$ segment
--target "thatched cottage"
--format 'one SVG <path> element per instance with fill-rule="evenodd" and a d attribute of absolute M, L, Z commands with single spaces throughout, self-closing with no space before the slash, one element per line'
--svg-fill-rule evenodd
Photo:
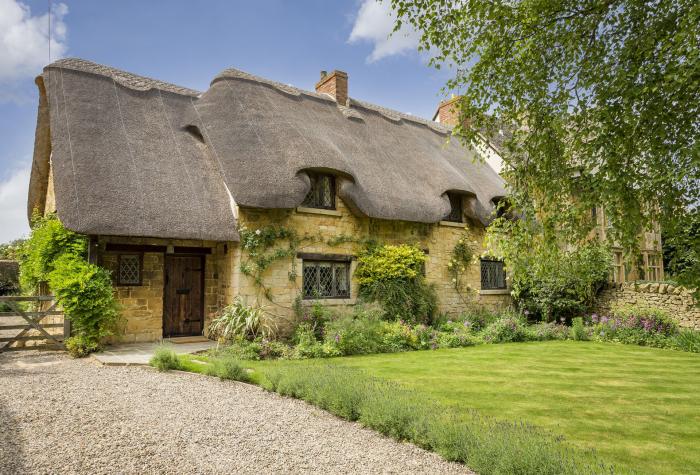
<path fill-rule="evenodd" d="M 349 98 L 348 75 L 340 71 L 324 72 L 312 93 L 229 68 L 214 78 L 207 92 L 200 92 L 77 59 L 64 59 L 48 65 L 37 79 L 40 101 L 27 211 L 55 212 L 68 229 L 91 236 L 90 259 L 112 270 L 116 289 L 126 322 L 124 341 L 145 341 L 174 336 L 202 334 L 213 315 L 237 295 L 265 306 L 281 319 L 291 318 L 294 300 L 301 295 L 303 306 L 316 299 L 325 305 L 352 306 L 358 294 L 353 275 L 358 239 L 374 238 L 390 243 L 416 243 L 427 253 L 426 278 L 437 284 L 440 307 L 443 312 L 459 312 L 468 304 L 498 306 L 509 300 L 502 264 L 484 259 L 465 270 L 464 293 L 453 284 L 447 264 L 457 240 L 467 239 L 480 245 L 497 201 L 505 195 L 504 183 L 495 171 L 450 137 L 451 127 Z M 294 256 L 276 261 L 264 272 L 265 292 L 251 275 L 241 270 L 246 258 L 239 241 L 241 226 L 253 231 L 272 224 L 294 230 L 299 235 L 317 237 L 304 242 Z"/>

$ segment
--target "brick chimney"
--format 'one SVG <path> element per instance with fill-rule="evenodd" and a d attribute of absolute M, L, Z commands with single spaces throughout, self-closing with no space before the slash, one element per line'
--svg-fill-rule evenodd
<path fill-rule="evenodd" d="M 315 88 L 317 93 L 326 93 L 335 99 L 338 104 L 346 106 L 348 102 L 348 76 L 346 72 L 335 70 L 329 73 L 325 71 L 321 71 L 321 78 L 316 84 Z"/>
<path fill-rule="evenodd" d="M 442 124 L 452 126 L 456 126 L 459 119 L 459 113 L 456 102 L 461 98 L 459 96 L 455 96 L 450 99 L 441 101 L 436 112 L 434 119 L 435 120 Z"/>

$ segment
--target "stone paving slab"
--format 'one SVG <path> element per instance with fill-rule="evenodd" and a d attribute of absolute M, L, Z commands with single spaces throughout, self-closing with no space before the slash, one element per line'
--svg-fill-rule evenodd
<path fill-rule="evenodd" d="M 160 346 L 160 342 L 154 342 L 150 343 L 141 343 L 110 345 L 101 352 L 92 354 L 91 357 L 100 364 L 108 366 L 116 366 L 147 365 L 154 353 L 156 348 Z M 189 354 L 201 352 L 208 350 L 216 346 L 216 341 L 205 340 L 204 341 L 190 342 L 174 344 L 170 345 L 177 354 Z M 168 339 L 164 341 L 168 344 Z"/>

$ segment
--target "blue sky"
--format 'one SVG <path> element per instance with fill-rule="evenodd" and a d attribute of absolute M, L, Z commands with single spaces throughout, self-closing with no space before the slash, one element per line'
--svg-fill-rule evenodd
<path fill-rule="evenodd" d="M 252 1 L 130 0 L 97 1 L 93 0 L 53 0 L 52 57 L 80 57 L 132 72 L 205 91 L 211 79 L 220 71 L 231 66 L 248 72 L 312 91 L 320 70 L 342 69 L 349 74 L 350 96 L 402 111 L 430 118 L 441 96 L 440 90 L 447 79 L 446 73 L 427 67 L 425 57 L 416 52 L 416 34 L 410 31 L 386 39 L 393 23 L 388 13 L 388 6 L 372 0 L 267 0 Z M 18 237 L 28 231 L 25 212 L 26 192 L 36 119 L 37 93 L 33 80 L 49 60 L 47 0 L 0 0 L 0 243 Z"/>

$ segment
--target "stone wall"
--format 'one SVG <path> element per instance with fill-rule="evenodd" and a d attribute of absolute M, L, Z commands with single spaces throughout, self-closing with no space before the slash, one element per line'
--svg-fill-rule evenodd
<path fill-rule="evenodd" d="M 160 253 L 145 252 L 143 256 L 142 285 L 136 286 L 120 286 L 115 284 L 115 296 L 120 307 L 123 320 L 122 334 L 116 339 L 123 342 L 155 341 L 162 338 L 164 271 L 164 255 Z M 118 253 L 105 253 L 102 260 L 102 265 L 114 274 L 117 272 L 117 259 Z"/>
<path fill-rule="evenodd" d="M 659 308 L 667 312 L 676 319 L 681 327 L 692 328 L 700 331 L 700 307 L 696 306 L 691 291 L 684 288 L 662 283 L 627 282 L 622 284 L 612 284 L 602 290 L 598 296 L 596 307 L 598 313 L 603 314 L 609 313 L 612 306 L 619 305 L 630 305 Z"/>
<path fill-rule="evenodd" d="M 128 342 L 157 341 L 163 337 L 163 308 L 165 269 L 165 252 L 143 252 L 142 285 L 120 285 L 114 284 L 117 301 L 120 306 L 123 319 L 121 334 L 111 341 Z M 99 252 L 98 263 L 115 274 L 117 267 L 118 252 L 105 251 L 107 243 L 135 245 L 199 247 L 210 248 L 212 253 L 205 255 L 204 278 L 204 290 L 205 328 L 219 309 L 228 302 L 223 291 L 227 284 L 222 284 L 221 273 L 225 279 L 230 273 L 226 272 L 227 262 L 231 261 L 231 256 L 226 254 L 231 244 L 201 241 L 152 239 L 148 238 L 104 237 L 99 240 Z"/>
<path fill-rule="evenodd" d="M 426 224 L 373 219 L 356 216 L 338 197 L 336 210 L 323 210 L 300 208 L 293 210 L 267 210 L 240 208 L 239 213 L 239 223 L 251 230 L 274 224 L 293 229 L 301 236 L 307 235 L 314 238 L 300 248 L 299 252 L 308 253 L 356 255 L 359 250 L 357 243 L 348 242 L 335 246 L 328 245 L 328 240 L 343 235 L 359 239 L 373 238 L 391 244 L 411 243 L 416 245 L 427 252 L 426 271 L 427 280 L 436 284 L 440 311 L 451 314 L 461 313 L 468 305 L 486 306 L 492 308 L 501 308 L 510 304 L 510 297 L 508 291 L 494 292 L 480 292 L 480 266 L 477 262 L 465 271 L 463 292 L 457 292 L 453 286 L 447 264 L 451 258 L 452 250 L 460 238 L 475 241 L 480 250 L 485 228 L 477 223 L 452 223 Z M 279 260 L 269 267 L 263 276 L 263 280 L 272 297 L 272 301 L 268 300 L 251 278 L 241 273 L 240 264 L 246 257 L 237 246 L 232 266 L 234 293 L 243 296 L 248 303 L 265 306 L 268 312 L 276 316 L 281 325 L 285 326 L 293 320 L 292 306 L 302 287 L 302 262 L 301 258 Z M 319 300 L 324 306 L 345 307 L 355 304 L 358 292 L 357 283 L 352 279 L 350 299 Z M 293 264 L 296 268 L 296 278 L 290 281 L 289 274 Z M 352 260 L 351 273 L 355 271 L 356 261 Z M 470 292 L 466 289 L 467 284 L 474 290 Z"/>

